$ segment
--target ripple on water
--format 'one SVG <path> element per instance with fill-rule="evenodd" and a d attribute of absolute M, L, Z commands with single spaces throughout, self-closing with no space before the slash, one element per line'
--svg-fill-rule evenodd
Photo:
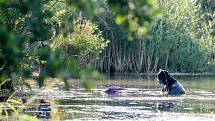
<path fill-rule="evenodd" d="M 146 112 L 142 115 L 136 115 L 130 114 L 130 115 L 125 113 L 123 118 L 121 114 L 122 117 L 118 116 L 116 117 L 116 114 L 113 114 L 114 116 L 110 118 L 106 119 L 104 118 L 100 119 L 96 118 L 86 118 L 76 119 L 79 120 L 95 121 L 99 120 L 98 121 L 102 120 L 103 121 L 113 121 L 111 120 L 118 121 L 122 121 L 120 120 L 127 121 L 135 121 L 133 120 L 142 121 L 213 121 L 215 120 L 215 116 L 214 115 L 204 114 L 197 114 L 199 115 L 191 114 L 175 113 L 148 113 Z M 72 121 L 76 121 L 77 120 L 72 120 Z M 125 117 L 126 116 L 127 114 L 127 117 Z M 71 120 L 66 120 L 69 121 Z M 138 117 L 135 117 L 136 116 Z"/>
<path fill-rule="evenodd" d="M 96 89 L 90 92 L 86 91 L 83 89 L 73 89 L 69 91 L 49 90 L 44 91 L 36 90 L 28 91 L 31 96 L 33 95 L 35 99 L 50 99 L 54 100 L 59 101 L 58 107 L 64 112 L 68 114 L 78 114 L 82 117 L 77 118 L 77 120 L 94 120 L 130 120 L 153 121 L 215 121 L 215 115 L 206 111 L 215 111 L 215 95 L 213 92 L 207 91 L 197 91 L 191 94 L 181 96 L 171 97 L 173 96 L 166 97 L 162 97 L 162 93 L 157 89 L 142 89 L 128 88 L 118 95 L 111 96 L 104 93 L 104 89 Z"/>

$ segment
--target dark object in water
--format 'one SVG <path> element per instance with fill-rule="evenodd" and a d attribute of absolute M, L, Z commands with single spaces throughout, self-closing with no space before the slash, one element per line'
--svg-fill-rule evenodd
<path fill-rule="evenodd" d="M 27 103 L 27 99 L 25 98 L 21 98 L 21 100 L 22 104 L 23 104 Z"/>
<path fill-rule="evenodd" d="M 177 80 L 170 76 L 170 73 L 169 75 L 168 71 L 160 69 L 158 75 L 158 81 L 161 82 L 159 83 L 163 85 L 162 92 L 165 92 L 163 93 L 167 92 L 167 94 L 172 95 L 179 95 L 184 94 L 186 93 L 184 88 L 182 84 L 177 81 Z"/>
<path fill-rule="evenodd" d="M 42 112 L 36 117 L 41 118 L 50 119 L 51 117 L 51 106 L 49 102 L 43 99 L 41 99 L 39 100 L 40 104 L 38 109 L 40 109 L 38 110 Z"/>
<path fill-rule="evenodd" d="M 124 89 L 118 86 L 109 86 L 105 91 L 105 93 L 110 94 L 116 94 L 121 93 L 122 89 L 123 91 Z"/>

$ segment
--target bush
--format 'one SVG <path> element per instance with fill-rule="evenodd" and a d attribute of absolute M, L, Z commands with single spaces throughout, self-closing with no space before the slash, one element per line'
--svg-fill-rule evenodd
<path fill-rule="evenodd" d="M 54 49 L 55 48 L 59 47 L 63 48 L 65 53 L 66 59 L 76 58 L 79 62 L 82 67 L 86 65 L 87 64 L 94 62 L 102 51 L 108 44 L 109 41 L 107 41 L 102 38 L 102 34 L 100 30 L 98 30 L 97 26 L 93 24 L 88 20 L 81 18 L 79 18 L 73 22 L 73 25 L 74 29 L 72 33 L 67 35 L 68 36 L 59 35 L 54 41 L 52 45 Z"/>

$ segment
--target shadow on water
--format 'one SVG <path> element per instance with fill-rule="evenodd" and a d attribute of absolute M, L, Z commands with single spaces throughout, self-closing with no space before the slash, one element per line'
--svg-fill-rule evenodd
<path fill-rule="evenodd" d="M 215 120 L 215 78 L 211 76 L 206 76 L 202 77 L 196 76 L 179 76 L 175 77 L 183 84 L 187 92 L 187 94 L 183 96 L 170 97 L 163 97 L 158 84 L 155 80 L 156 77 L 152 77 L 136 76 L 129 77 L 128 75 L 124 76 L 120 75 L 120 77 L 112 77 L 105 81 L 95 81 L 96 87 L 93 91 L 89 92 L 84 89 L 81 84 L 79 80 L 71 80 L 72 89 L 70 91 L 50 90 L 43 91 L 35 89 L 36 90 L 31 91 L 32 95 L 36 95 L 35 99 L 50 99 L 55 101 L 58 109 L 61 120 L 136 120 L 159 121 L 179 121 L 183 120 L 196 121 L 210 121 Z M 110 85 L 116 85 L 121 87 L 125 89 L 120 92 L 113 95 L 109 95 L 105 93 L 105 88 Z M 40 101 L 38 110 L 42 110 L 45 112 L 50 112 L 52 105 L 44 105 Z M 45 115 L 47 115 L 51 117 L 49 113 Z M 42 118 L 47 118 L 45 117 L 39 117 Z"/>

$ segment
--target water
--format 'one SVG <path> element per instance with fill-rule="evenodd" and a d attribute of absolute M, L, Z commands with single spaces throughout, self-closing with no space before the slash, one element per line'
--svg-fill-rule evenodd
<path fill-rule="evenodd" d="M 215 78 L 212 76 L 174 76 L 184 85 L 187 94 L 183 96 L 171 97 L 173 96 L 163 97 L 163 96 L 160 90 L 160 86 L 154 77 L 133 76 L 125 75 L 119 75 L 110 78 L 105 81 L 95 81 L 95 88 L 90 92 L 84 89 L 80 80 L 71 80 L 72 87 L 70 91 L 51 90 L 42 91 L 37 89 L 31 91 L 32 95 L 29 99 L 49 99 L 55 102 L 55 104 L 48 106 L 53 109 L 58 109 L 57 115 L 59 115 L 61 120 L 71 121 L 78 120 L 93 120 L 91 121 L 100 120 L 125 120 L 158 121 L 215 121 Z M 119 94 L 113 95 L 108 95 L 104 93 L 106 87 L 112 85 L 117 85 L 122 87 L 126 89 Z M 26 109 L 25 113 L 30 113 L 30 111 Z M 38 106 L 37 102 L 33 106 Z M 49 117 L 47 118 L 50 120 L 52 119 Z M 31 113 L 34 115 L 36 113 Z"/>

